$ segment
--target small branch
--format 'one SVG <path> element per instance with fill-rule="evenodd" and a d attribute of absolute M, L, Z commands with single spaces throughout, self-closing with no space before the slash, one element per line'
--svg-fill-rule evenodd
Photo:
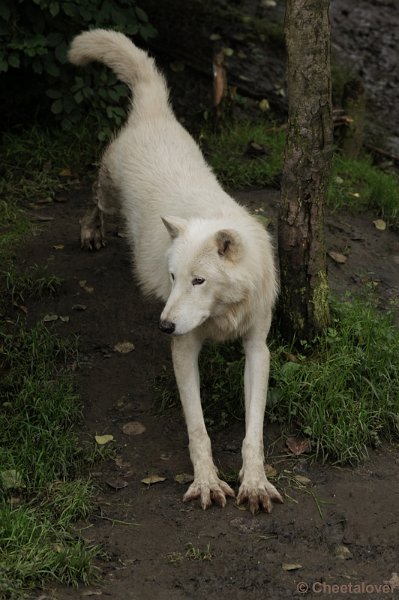
<path fill-rule="evenodd" d="M 399 164 L 399 156 L 393 154 L 388 151 L 385 150 L 377 147 L 371 144 L 366 143 L 364 146 L 367 149 L 382 156 L 386 158 L 388 158 L 395 162 Z"/>

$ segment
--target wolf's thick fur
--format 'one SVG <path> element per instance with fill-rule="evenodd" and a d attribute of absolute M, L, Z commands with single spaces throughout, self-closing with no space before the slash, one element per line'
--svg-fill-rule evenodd
<path fill-rule="evenodd" d="M 194 480 L 183 499 L 188 500 L 199 497 L 204 509 L 214 501 L 224 506 L 227 495 L 234 496 L 232 489 L 219 478 L 212 457 L 210 440 L 206 431 L 200 400 L 198 355 L 205 339 L 224 340 L 242 336 L 246 356 L 245 381 L 246 432 L 242 448 L 243 460 L 238 502 L 248 502 L 252 513 L 262 508 L 271 511 L 273 501 L 282 501 L 281 496 L 264 475 L 263 424 L 269 369 L 269 351 L 266 344 L 277 287 L 270 237 L 260 223 L 223 191 L 192 138 L 176 120 L 168 101 L 167 87 L 153 60 L 121 33 L 99 29 L 81 34 L 74 39 L 69 52 L 70 61 L 78 66 L 98 60 L 108 65 L 133 90 L 132 105 L 128 121 L 104 153 L 94 196 L 94 204 L 82 220 L 81 246 L 100 248 L 103 243 L 102 212 L 112 212 L 118 205 L 126 219 L 129 239 L 133 250 L 136 275 L 142 290 L 166 302 L 160 321 L 160 328 L 172 335 L 172 354 L 175 373 L 188 429 L 190 454 L 194 469 Z"/>

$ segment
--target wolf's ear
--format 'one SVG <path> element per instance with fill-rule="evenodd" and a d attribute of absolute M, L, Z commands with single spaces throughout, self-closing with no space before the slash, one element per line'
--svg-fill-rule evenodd
<path fill-rule="evenodd" d="M 231 260 L 236 261 L 240 259 L 242 252 L 242 244 L 240 235 L 234 230 L 221 230 L 216 233 L 216 241 L 218 253 L 221 256 Z"/>
<path fill-rule="evenodd" d="M 161 217 L 164 224 L 171 238 L 175 239 L 185 231 L 187 224 L 187 220 L 177 217 Z"/>

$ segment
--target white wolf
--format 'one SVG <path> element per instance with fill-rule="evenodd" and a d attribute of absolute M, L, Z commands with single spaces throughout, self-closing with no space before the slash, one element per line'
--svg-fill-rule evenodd
<path fill-rule="evenodd" d="M 94 194 L 94 204 L 82 220 L 81 239 L 83 247 L 100 248 L 103 243 L 102 212 L 112 212 L 116 201 L 126 219 L 129 239 L 133 249 L 136 275 L 143 292 L 166 302 L 160 318 L 160 330 L 172 335 L 172 353 L 174 369 L 188 430 L 190 454 L 194 470 L 194 480 L 184 497 L 185 502 L 198 497 L 204 510 L 214 501 L 222 506 L 226 505 L 226 495 L 234 497 L 233 489 L 218 477 L 201 408 L 198 356 L 205 339 L 224 340 L 242 337 L 245 351 L 245 393 L 246 433 L 242 448 L 243 461 L 237 503 L 247 502 L 252 513 L 272 510 L 272 501 L 283 502 L 280 494 L 267 479 L 264 471 L 263 425 L 269 370 L 269 351 L 266 344 L 277 287 L 270 237 L 260 223 L 223 191 L 193 139 L 177 121 L 169 104 L 166 84 L 151 58 L 121 33 L 98 29 L 80 34 L 73 40 L 68 59 L 78 66 L 97 60 L 109 66 L 134 92 L 128 121 L 104 153 Z"/>

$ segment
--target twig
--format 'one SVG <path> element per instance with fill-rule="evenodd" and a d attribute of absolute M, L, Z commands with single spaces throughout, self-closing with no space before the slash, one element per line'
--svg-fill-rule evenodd
<path fill-rule="evenodd" d="M 394 161 L 395 162 L 399 163 L 399 156 L 393 154 L 388 151 L 385 150 L 377 147 L 371 144 L 366 143 L 365 145 L 364 143 L 364 147 L 370 150 Z"/>

